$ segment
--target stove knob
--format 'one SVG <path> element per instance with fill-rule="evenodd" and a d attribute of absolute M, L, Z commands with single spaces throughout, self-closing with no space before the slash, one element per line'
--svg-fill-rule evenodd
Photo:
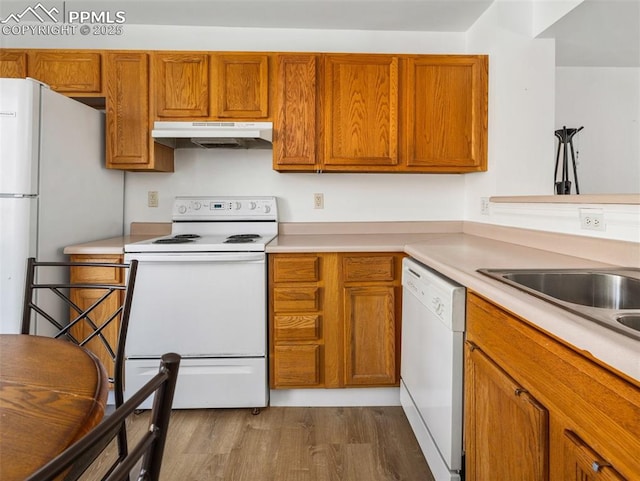
<path fill-rule="evenodd" d="M 265 205 L 264 208 L 264 213 L 268 214 L 271 210 L 271 207 L 269 205 Z"/>
<path fill-rule="evenodd" d="M 236 201 L 234 204 L 235 204 L 235 208 L 236 210 L 240 210 L 242 206 L 241 202 Z"/>
<path fill-rule="evenodd" d="M 257 206 L 257 203 L 255 202 L 250 202 L 250 210 L 255 210 Z"/>
<path fill-rule="evenodd" d="M 198 202 L 194 202 L 193 205 L 194 210 L 198 210 L 201 209 L 202 205 L 201 202 L 197 201 Z"/>
<path fill-rule="evenodd" d="M 184 205 L 179 205 L 178 208 L 178 212 L 181 214 L 185 214 L 187 211 L 187 207 Z"/>

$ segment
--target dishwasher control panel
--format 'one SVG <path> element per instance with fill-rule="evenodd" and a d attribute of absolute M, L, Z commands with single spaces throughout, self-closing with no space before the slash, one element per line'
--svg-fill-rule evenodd
<path fill-rule="evenodd" d="M 427 309 L 444 323 L 451 326 L 454 331 L 464 331 L 465 323 L 465 287 L 460 285 L 410 258 L 404 258 L 403 263 L 402 286 L 415 296 Z"/>

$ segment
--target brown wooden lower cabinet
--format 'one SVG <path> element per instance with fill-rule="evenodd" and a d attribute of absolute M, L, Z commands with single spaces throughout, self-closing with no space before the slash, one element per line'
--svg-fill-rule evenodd
<path fill-rule="evenodd" d="M 78 283 L 96 284 L 107 283 L 124 284 L 124 280 L 122 270 L 117 268 L 99 267 L 71 266 L 70 271 L 71 282 Z M 83 309 L 88 308 L 103 295 L 105 291 L 94 289 L 73 289 L 70 294 L 71 300 Z M 110 378 L 114 376 L 114 363 L 104 344 L 97 337 L 88 342 L 86 347 L 98 357 L 105 367 Z M 98 325 L 116 310 L 121 303 L 121 299 L 117 298 L 114 293 L 93 311 L 92 318 Z M 123 263 L 123 255 L 70 255 L 70 262 L 86 262 Z M 118 318 L 102 331 L 112 346 L 117 345 L 119 322 Z M 73 335 L 83 339 L 93 330 L 87 326 L 83 328 L 83 323 L 79 323 L 71 329 Z M 119 295 L 124 295 L 122 290 Z M 75 314 L 71 312 L 71 318 Z"/>
<path fill-rule="evenodd" d="M 467 480 L 494 480 L 520 479 L 534 481 L 544 481 L 548 479 L 548 413 L 545 407 L 536 401 L 533 397 L 472 343 L 466 343 L 465 350 L 467 397 L 467 408 L 472 410 L 474 416 L 469 416 L 466 423 L 467 453 Z"/>
<path fill-rule="evenodd" d="M 330 388 L 378 386 L 397 386 L 399 382 L 399 350 L 401 318 L 401 288 L 400 281 L 402 253 L 308 253 L 302 254 L 269 254 L 269 302 L 270 376 L 271 388 Z"/>
<path fill-rule="evenodd" d="M 465 349 L 465 427 L 466 479 L 470 481 L 501 479 L 566 481 L 603 481 L 640 480 L 640 384 L 613 372 L 583 353 L 544 333 L 523 319 L 518 318 L 470 291 L 467 297 L 467 340 Z"/>

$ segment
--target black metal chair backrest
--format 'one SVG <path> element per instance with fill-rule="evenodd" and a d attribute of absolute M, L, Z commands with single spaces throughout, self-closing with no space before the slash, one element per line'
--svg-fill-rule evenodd
<path fill-rule="evenodd" d="M 61 338 L 96 351 L 113 361 L 113 374 L 110 378 L 113 388 L 115 407 L 119 408 L 124 403 L 124 360 L 126 339 L 137 270 L 137 261 L 133 260 L 130 264 L 98 262 L 54 262 L 38 261 L 34 258 L 28 258 L 21 333 L 31 334 L 33 321 L 37 319 L 39 332 L 41 330 L 40 321 L 44 319 L 51 328 L 46 334 L 52 337 Z M 114 276 L 114 283 L 89 283 L 68 281 L 71 267 L 109 268 L 121 270 L 125 283 L 121 283 L 116 280 L 119 276 Z M 127 453 L 126 431 L 123 424 L 118 440 L 119 458 L 123 458 Z M 84 307 L 73 301 L 74 293 L 90 292 L 88 306 Z M 107 328 L 112 330 L 107 336 Z M 118 334 L 113 335 L 113 329 Z"/>
<path fill-rule="evenodd" d="M 167 434 L 176 382 L 181 358 L 176 353 L 167 353 L 162 357 L 159 373 L 90 432 L 55 458 L 28 477 L 25 481 L 52 481 L 68 470 L 64 477 L 65 481 L 74 481 L 79 479 L 100 453 L 117 435 L 126 418 L 136 411 L 141 404 L 151 395 L 155 394 L 148 431 L 131 448 L 128 454 L 117 462 L 115 467 L 108 470 L 102 481 L 120 481 L 128 478 L 130 472 L 142 458 L 141 468 L 137 476 L 137 480 L 158 481 Z"/>

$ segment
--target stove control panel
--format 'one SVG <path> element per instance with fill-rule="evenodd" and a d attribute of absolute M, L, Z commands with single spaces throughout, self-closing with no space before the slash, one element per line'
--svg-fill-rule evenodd
<path fill-rule="evenodd" d="M 277 221 L 277 207 L 276 198 L 268 196 L 252 197 L 192 197 L 182 196 L 175 198 L 173 209 L 173 220 L 219 220 L 226 219 L 249 220 L 261 219 Z"/>

